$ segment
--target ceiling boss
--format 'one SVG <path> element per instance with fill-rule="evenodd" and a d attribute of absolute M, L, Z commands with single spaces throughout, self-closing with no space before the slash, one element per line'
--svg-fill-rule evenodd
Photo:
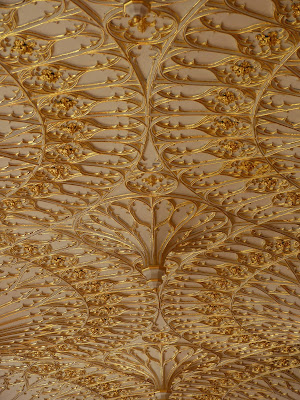
<path fill-rule="evenodd" d="M 129 16 L 131 19 L 128 24 L 132 27 L 136 27 L 140 32 L 144 32 L 150 26 L 156 25 L 152 21 L 150 24 L 147 20 L 147 16 L 151 10 L 150 0 L 124 0 L 124 14 Z"/>
<path fill-rule="evenodd" d="M 124 4 L 124 13 L 131 17 L 136 17 L 140 18 L 144 17 L 150 12 L 151 8 L 150 0 L 123 0 Z"/>

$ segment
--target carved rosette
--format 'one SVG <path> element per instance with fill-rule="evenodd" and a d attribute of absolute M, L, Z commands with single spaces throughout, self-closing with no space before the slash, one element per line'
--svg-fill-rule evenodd
<path fill-rule="evenodd" d="M 248 399 L 299 400 L 299 205 L 299 92 L 299 38 L 300 8 L 297 0 L 204 0 L 108 1 L 104 0 L 40 1 L 4 1 L 0 8 L 0 273 L 1 323 L 0 398 L 7 400 L 236 400 Z"/>

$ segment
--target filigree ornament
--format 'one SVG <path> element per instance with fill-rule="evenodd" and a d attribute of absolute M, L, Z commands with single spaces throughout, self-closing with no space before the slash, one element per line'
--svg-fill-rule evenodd
<path fill-rule="evenodd" d="M 277 192 L 280 190 L 284 190 L 289 186 L 287 182 L 280 176 L 268 176 L 270 177 L 256 178 L 250 181 L 247 185 L 247 189 L 253 191 L 262 193 Z"/>
<path fill-rule="evenodd" d="M 43 113 L 50 118 L 77 118 L 84 115 L 88 113 L 88 112 L 95 104 L 95 102 L 81 100 L 72 96 L 59 96 L 55 98 L 51 98 L 49 101 L 45 101 L 40 105 Z"/>
<path fill-rule="evenodd" d="M 285 193 L 281 193 L 276 195 L 273 199 L 274 204 L 279 205 L 283 207 L 299 206 L 300 204 L 300 194 L 297 192 L 287 192 Z"/>
<path fill-rule="evenodd" d="M 16 28 L 17 24 L 17 14 L 16 9 L 10 10 L 4 10 L 2 9 L 0 13 L 0 31 L 2 35 L 11 32 Z"/>
<path fill-rule="evenodd" d="M 122 352 L 118 352 L 114 355 L 107 357 L 108 366 L 111 363 L 116 364 L 123 370 L 129 372 L 134 371 L 139 376 L 145 376 L 152 384 L 155 391 L 165 393 L 174 391 L 179 377 L 185 373 L 191 373 L 191 371 L 199 369 L 204 369 L 217 363 L 219 360 L 216 355 L 201 351 L 186 344 L 177 344 L 166 346 L 163 342 L 158 345 L 147 345 L 133 346 L 128 348 Z M 126 365 L 125 369 L 122 365 Z"/>
<path fill-rule="evenodd" d="M 58 278 L 44 273 L 41 268 L 31 267 L 24 265 L 24 259 L 35 257 L 42 249 L 38 244 L 35 248 L 30 243 L 21 247 L 14 246 L 11 252 L 15 260 L 15 267 L 8 272 L 7 267 L 3 266 L 8 263 L 13 257 L 6 256 L 2 257 L 2 267 L 1 271 L 2 279 L 2 295 L 5 299 L 3 306 L 5 311 L 1 317 L 2 323 L 2 330 L 1 351 L 3 355 L 13 354 L 15 350 L 20 350 L 20 356 L 23 350 L 31 342 L 34 336 L 36 341 L 38 337 L 42 338 L 46 335 L 55 334 L 62 335 L 76 331 L 84 324 L 84 315 L 80 314 L 80 310 L 83 304 L 81 298 L 75 293 L 73 288 Z M 74 304 L 71 304 L 68 299 L 72 295 L 74 299 Z M 72 316 L 72 320 L 67 323 L 67 315 Z M 40 292 L 39 285 L 44 287 L 44 292 Z M 15 296 L 18 288 L 21 292 L 19 296 Z M 64 327 L 61 326 L 61 321 L 65 319 Z M 40 307 L 43 307 L 44 312 L 40 314 Z"/>
<path fill-rule="evenodd" d="M 164 114 L 169 112 L 174 113 L 202 113 L 205 111 L 203 110 L 214 112 L 232 112 L 236 113 L 249 110 L 253 105 L 254 100 L 252 92 L 243 92 L 237 89 L 221 89 L 207 90 L 205 91 L 196 87 L 193 91 L 194 92 L 191 96 L 187 96 L 185 93 L 188 87 L 183 89 L 179 86 L 161 90 L 157 92 L 153 99 L 153 105 L 156 111 Z"/>
<path fill-rule="evenodd" d="M 238 39 L 239 45 L 243 48 L 243 52 L 246 54 L 262 57 L 262 58 L 271 57 L 271 58 L 283 56 L 283 54 L 291 49 L 292 45 L 292 37 L 290 40 L 288 32 L 283 29 L 280 29 L 272 27 L 265 29 L 261 32 L 245 34 L 239 35 Z"/>
<path fill-rule="evenodd" d="M 250 351 L 258 337 L 254 339 L 255 333 L 253 329 L 249 335 L 248 329 L 242 330 L 232 317 L 230 310 L 231 297 L 241 285 L 240 292 L 245 294 L 244 284 L 250 277 L 265 273 L 266 265 L 277 275 L 281 267 L 277 266 L 271 267 L 275 260 L 279 261 L 286 257 L 291 257 L 299 252 L 299 246 L 297 242 L 282 238 L 264 240 L 263 232 L 252 232 L 253 236 L 244 237 L 242 242 L 251 247 L 250 241 L 255 237 L 259 239 L 261 252 L 246 251 L 237 257 L 232 257 L 233 245 L 226 248 L 222 247 L 218 254 L 211 252 L 192 260 L 179 270 L 169 282 L 169 286 L 165 294 L 165 300 L 174 304 L 164 307 L 164 315 L 174 328 L 184 334 L 185 338 L 194 341 L 203 340 L 206 344 L 206 348 L 229 348 L 233 351 L 233 343 L 249 343 Z M 172 293 L 177 286 L 178 290 L 178 295 L 182 296 L 182 300 L 189 297 L 191 301 L 182 303 L 180 310 L 172 299 Z M 189 320 L 185 317 L 182 307 L 189 307 Z M 229 335 L 227 345 L 222 338 L 218 339 L 216 335 Z M 178 286 L 180 282 L 189 282 L 189 286 Z M 210 279 L 206 275 L 205 270 L 210 270 Z M 258 294 L 257 290 L 253 288 L 252 295 Z M 266 280 L 262 280 L 262 286 L 267 285 Z M 248 314 L 241 312 L 248 321 Z M 264 297 L 261 293 L 261 302 L 264 303 Z M 183 276 L 188 272 L 189 278 Z M 288 274 L 284 273 L 285 278 L 288 279 Z M 211 332 L 208 337 L 204 333 Z M 231 259 L 231 265 L 227 264 Z M 253 309 L 257 308 L 253 304 Z"/>
<path fill-rule="evenodd" d="M 179 339 L 179 338 L 168 331 L 163 331 L 159 330 L 158 332 L 154 331 L 151 331 L 150 333 L 146 333 L 143 335 L 143 339 L 146 343 L 150 343 L 155 346 L 158 342 L 161 346 L 167 346 L 172 345 L 180 340 Z"/>
<path fill-rule="evenodd" d="M 215 137 L 224 137 L 231 136 L 240 138 L 248 134 L 250 130 L 250 125 L 248 121 L 229 116 L 224 116 L 220 117 L 205 117 L 201 119 L 197 118 L 195 122 L 189 125 L 185 117 L 179 119 L 183 122 L 178 122 L 178 117 L 174 117 L 174 122 L 171 123 L 169 119 L 157 123 L 154 128 L 155 136 L 158 142 L 162 143 L 169 142 L 173 143 L 174 141 L 179 142 L 192 142 L 196 140 L 203 139 L 207 140 L 210 136 Z M 164 153 L 168 153 L 167 149 Z"/>
<path fill-rule="evenodd" d="M 268 164 L 265 163 L 264 160 L 250 159 L 242 161 L 236 161 L 229 165 L 229 169 L 225 172 L 230 175 L 239 176 L 243 177 L 244 176 L 250 176 L 250 177 L 254 176 L 258 174 L 262 174 L 268 172 L 269 170 Z"/>
<path fill-rule="evenodd" d="M 218 157 L 224 158 L 228 158 L 245 157 L 250 156 L 256 153 L 256 148 L 255 144 L 245 140 L 243 142 L 241 141 L 231 139 L 231 140 L 227 139 L 219 142 L 204 151 L 208 153 Z"/>
<path fill-rule="evenodd" d="M 65 162 L 63 161 L 74 162 L 78 162 L 83 160 L 90 156 L 90 154 L 89 153 L 84 151 L 84 150 L 80 145 L 68 144 L 64 143 L 66 144 L 58 145 L 55 149 L 51 150 L 53 149 L 47 151 L 46 156 L 47 160 Z"/>
<path fill-rule="evenodd" d="M 148 194 L 153 196 L 164 195 L 169 193 L 175 190 L 178 185 L 177 181 L 171 176 L 165 174 L 157 173 L 148 173 L 138 172 L 128 177 L 126 181 L 126 185 L 130 191 L 135 192 L 141 194 Z"/>
<path fill-rule="evenodd" d="M 109 84 L 124 83 L 129 79 L 131 71 L 127 61 L 119 55 L 113 54 L 108 51 L 96 55 L 82 54 L 85 62 L 83 67 L 79 68 L 71 62 L 58 62 L 54 63 L 50 66 L 39 67 L 21 73 L 21 78 L 25 87 L 29 90 L 40 93 L 54 93 L 58 91 L 69 91 L 75 88 L 83 90 L 86 87 L 104 87 Z"/>
<path fill-rule="evenodd" d="M 297 29 L 299 25 L 300 21 L 300 5 L 298 1 L 296 0 L 275 0 L 274 2 L 276 6 L 275 18 L 281 23 L 285 24 L 286 25 L 290 28 L 292 28 Z"/>
<path fill-rule="evenodd" d="M 186 84 L 201 83 L 199 76 L 199 72 L 206 75 L 208 81 L 217 83 L 218 81 L 223 83 L 232 84 L 240 84 L 244 86 L 254 86 L 264 81 L 270 72 L 270 68 L 268 65 L 249 58 L 237 57 L 233 55 L 228 57 L 225 52 L 220 60 L 220 56 L 209 50 L 207 59 L 203 58 L 201 50 L 194 50 L 190 49 L 189 51 L 182 51 L 164 62 L 162 66 L 162 72 L 164 77 L 174 83 L 180 81 Z"/>
<path fill-rule="evenodd" d="M 275 382 L 274 376 L 282 378 L 289 376 L 291 384 L 289 386 L 288 391 L 290 399 L 296 399 L 298 391 L 298 371 L 297 367 L 299 363 L 298 357 L 291 358 L 281 357 L 273 351 L 269 355 L 267 351 L 264 351 L 262 356 L 255 359 L 249 357 L 245 358 L 245 363 L 243 364 L 234 361 L 226 363 L 224 367 L 218 367 L 214 376 L 210 376 L 209 374 L 205 374 L 200 378 L 189 377 L 180 384 L 178 386 L 176 398 L 182 398 L 182 394 L 192 382 L 203 395 L 200 395 L 199 399 L 202 399 L 241 398 L 246 394 L 256 393 L 264 398 L 272 396 L 277 400 L 281 399 L 281 395 L 284 390 L 285 385 L 280 383 L 274 391 L 272 388 Z M 280 345 L 276 350 L 280 352 Z M 263 356 L 267 357 L 264 360 Z"/>
<path fill-rule="evenodd" d="M 227 89 L 225 90 L 221 90 L 210 93 L 203 98 L 203 102 L 206 107 L 210 110 L 217 112 L 241 112 L 249 110 L 253 104 L 253 99 L 250 93 L 244 93 L 236 89 Z"/>
<path fill-rule="evenodd" d="M 27 36 L 17 36 L 14 38 L 8 37 L 2 40 L 0 44 L 0 59 L 5 62 L 10 64 L 34 64 L 50 58 L 51 52 L 51 47 L 53 46 L 53 42 L 47 43 L 47 41 L 38 39 L 33 36 L 25 35 Z"/>
<path fill-rule="evenodd" d="M 61 74 L 58 72 L 48 69 L 44 69 L 41 74 L 41 79 L 46 82 L 51 83 L 56 83 L 59 78 L 60 78 Z"/>
<path fill-rule="evenodd" d="M 263 65 L 248 59 L 240 59 L 238 60 L 218 67 L 210 68 L 217 76 L 220 80 L 229 84 L 236 84 L 246 86 L 255 86 L 264 81 L 269 74 L 268 67 Z"/>
<path fill-rule="evenodd" d="M 138 43 L 159 43 L 166 39 L 175 32 L 177 25 L 177 21 L 171 13 L 150 11 L 150 13 L 145 16 L 134 16 L 133 18 L 127 17 L 115 17 L 109 22 L 108 27 L 109 32 L 117 39 L 128 42 L 128 41 Z"/>
<path fill-rule="evenodd" d="M 83 239 L 91 241 L 102 248 L 107 254 L 114 254 L 119 257 L 127 256 L 134 257 L 139 260 L 144 268 L 159 266 L 163 267 L 168 254 L 185 253 L 200 249 L 212 240 L 223 240 L 223 231 L 228 229 L 226 218 L 220 214 L 216 214 L 214 210 L 209 210 L 200 217 L 201 211 L 205 209 L 204 205 L 182 200 L 157 197 L 159 198 L 151 200 L 146 198 L 126 199 L 109 203 L 102 207 L 98 207 L 82 221 L 83 230 L 81 232 Z M 215 223 L 212 221 L 216 218 Z"/>
<path fill-rule="evenodd" d="M 14 44 L 12 48 L 12 52 L 16 52 L 22 55 L 28 54 L 32 54 L 36 45 L 37 44 L 33 41 L 31 42 L 16 38 Z"/>
<path fill-rule="evenodd" d="M 124 15 L 124 1 L 87 0 L 59 1 L 9 0 L 0 9 L 0 123 L 0 284 L 2 304 L 1 323 L 0 398 L 11 400 L 201 400 L 254 399 L 299 400 L 299 205 L 299 75 L 299 6 L 296 0 L 225 0 L 191 1 L 159 0 L 152 2 L 147 15 Z"/>
<path fill-rule="evenodd" d="M 5 359 L 2 366 L 1 380 L 4 380 L 6 383 L 0 390 L 8 399 L 11 399 L 11 391 L 14 390 L 23 391 L 25 385 L 28 395 L 33 399 L 39 396 L 45 397 L 49 394 L 49 390 L 54 391 L 68 400 L 71 400 L 72 396 L 76 396 L 76 400 L 94 400 L 97 398 L 97 394 L 90 391 L 82 386 L 72 384 L 72 382 L 66 382 L 62 385 L 57 383 L 58 381 L 45 375 L 43 376 L 36 373 L 30 373 L 26 364 L 18 362 L 18 366 L 15 365 L 8 367 Z M 32 378 L 31 383 L 27 382 L 29 375 Z M 16 358 L 12 363 L 17 364 Z M 38 388 L 36 384 L 37 380 L 39 383 Z M 25 380 L 27 383 L 23 384 Z M 6 378 L 8 376 L 11 378 Z M 72 392 L 72 395 L 69 393 Z"/>
<path fill-rule="evenodd" d="M 42 151 L 43 131 L 39 123 L 30 112 L 31 116 L 25 116 L 21 114 L 20 122 L 15 121 L 3 116 L 3 125 L 1 133 L 1 160 L 0 183 L 0 191 L 3 196 L 7 195 L 13 191 L 17 190 L 21 185 L 28 181 L 34 172 L 34 168 L 41 156 Z M 31 109 L 26 100 L 22 95 L 21 98 L 15 100 L 19 103 L 19 111 L 24 104 L 24 109 Z M 6 103 L 6 110 L 13 112 L 14 107 Z M 19 151 L 19 143 L 25 143 L 22 152 Z M 5 98 L 7 98 L 8 93 L 3 92 Z M 15 161 L 11 162 L 12 157 Z"/>
<path fill-rule="evenodd" d="M 138 31 L 142 33 L 146 32 L 146 31 L 148 28 L 156 26 L 156 25 L 155 21 L 148 21 L 147 17 L 143 17 L 135 16 L 129 22 L 129 26 L 132 27 L 137 27 Z"/>
<path fill-rule="evenodd" d="M 23 78 L 25 87 L 33 91 L 42 91 L 45 93 L 50 92 L 54 92 L 60 90 L 65 90 L 74 87 L 83 73 L 76 71 L 67 71 L 64 69 L 55 66 L 43 68 L 38 67 L 31 72 L 29 76 L 24 74 Z"/>
<path fill-rule="evenodd" d="M 47 168 L 47 172 L 49 172 L 52 177 L 56 180 L 66 180 L 70 175 L 71 174 L 70 167 L 62 164 L 56 164 L 52 165 Z"/>

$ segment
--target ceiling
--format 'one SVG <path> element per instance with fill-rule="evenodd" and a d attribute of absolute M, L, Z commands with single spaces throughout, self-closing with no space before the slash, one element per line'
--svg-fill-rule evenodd
<path fill-rule="evenodd" d="M 300 400 L 300 232 L 299 228 L 300 116 L 300 2 L 293 0 L 158 0 L 151 2 L 151 10 L 144 18 L 130 17 L 124 11 L 123 1 L 95 0 L 58 1 L 2 0 L 0 12 L 0 278 L 0 400 Z"/>

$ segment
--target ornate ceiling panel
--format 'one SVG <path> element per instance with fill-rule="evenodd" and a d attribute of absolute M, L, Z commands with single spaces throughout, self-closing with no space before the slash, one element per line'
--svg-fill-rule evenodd
<path fill-rule="evenodd" d="M 299 225 L 300 193 L 299 189 L 300 163 L 300 3 L 296 0 L 160 0 L 151 1 L 95 0 L 53 1 L 1 0 L 0 5 L 0 296 L 0 400 L 298 400 L 300 396 L 300 234 Z M 135 3 L 146 10 L 144 15 L 132 13 Z"/>

